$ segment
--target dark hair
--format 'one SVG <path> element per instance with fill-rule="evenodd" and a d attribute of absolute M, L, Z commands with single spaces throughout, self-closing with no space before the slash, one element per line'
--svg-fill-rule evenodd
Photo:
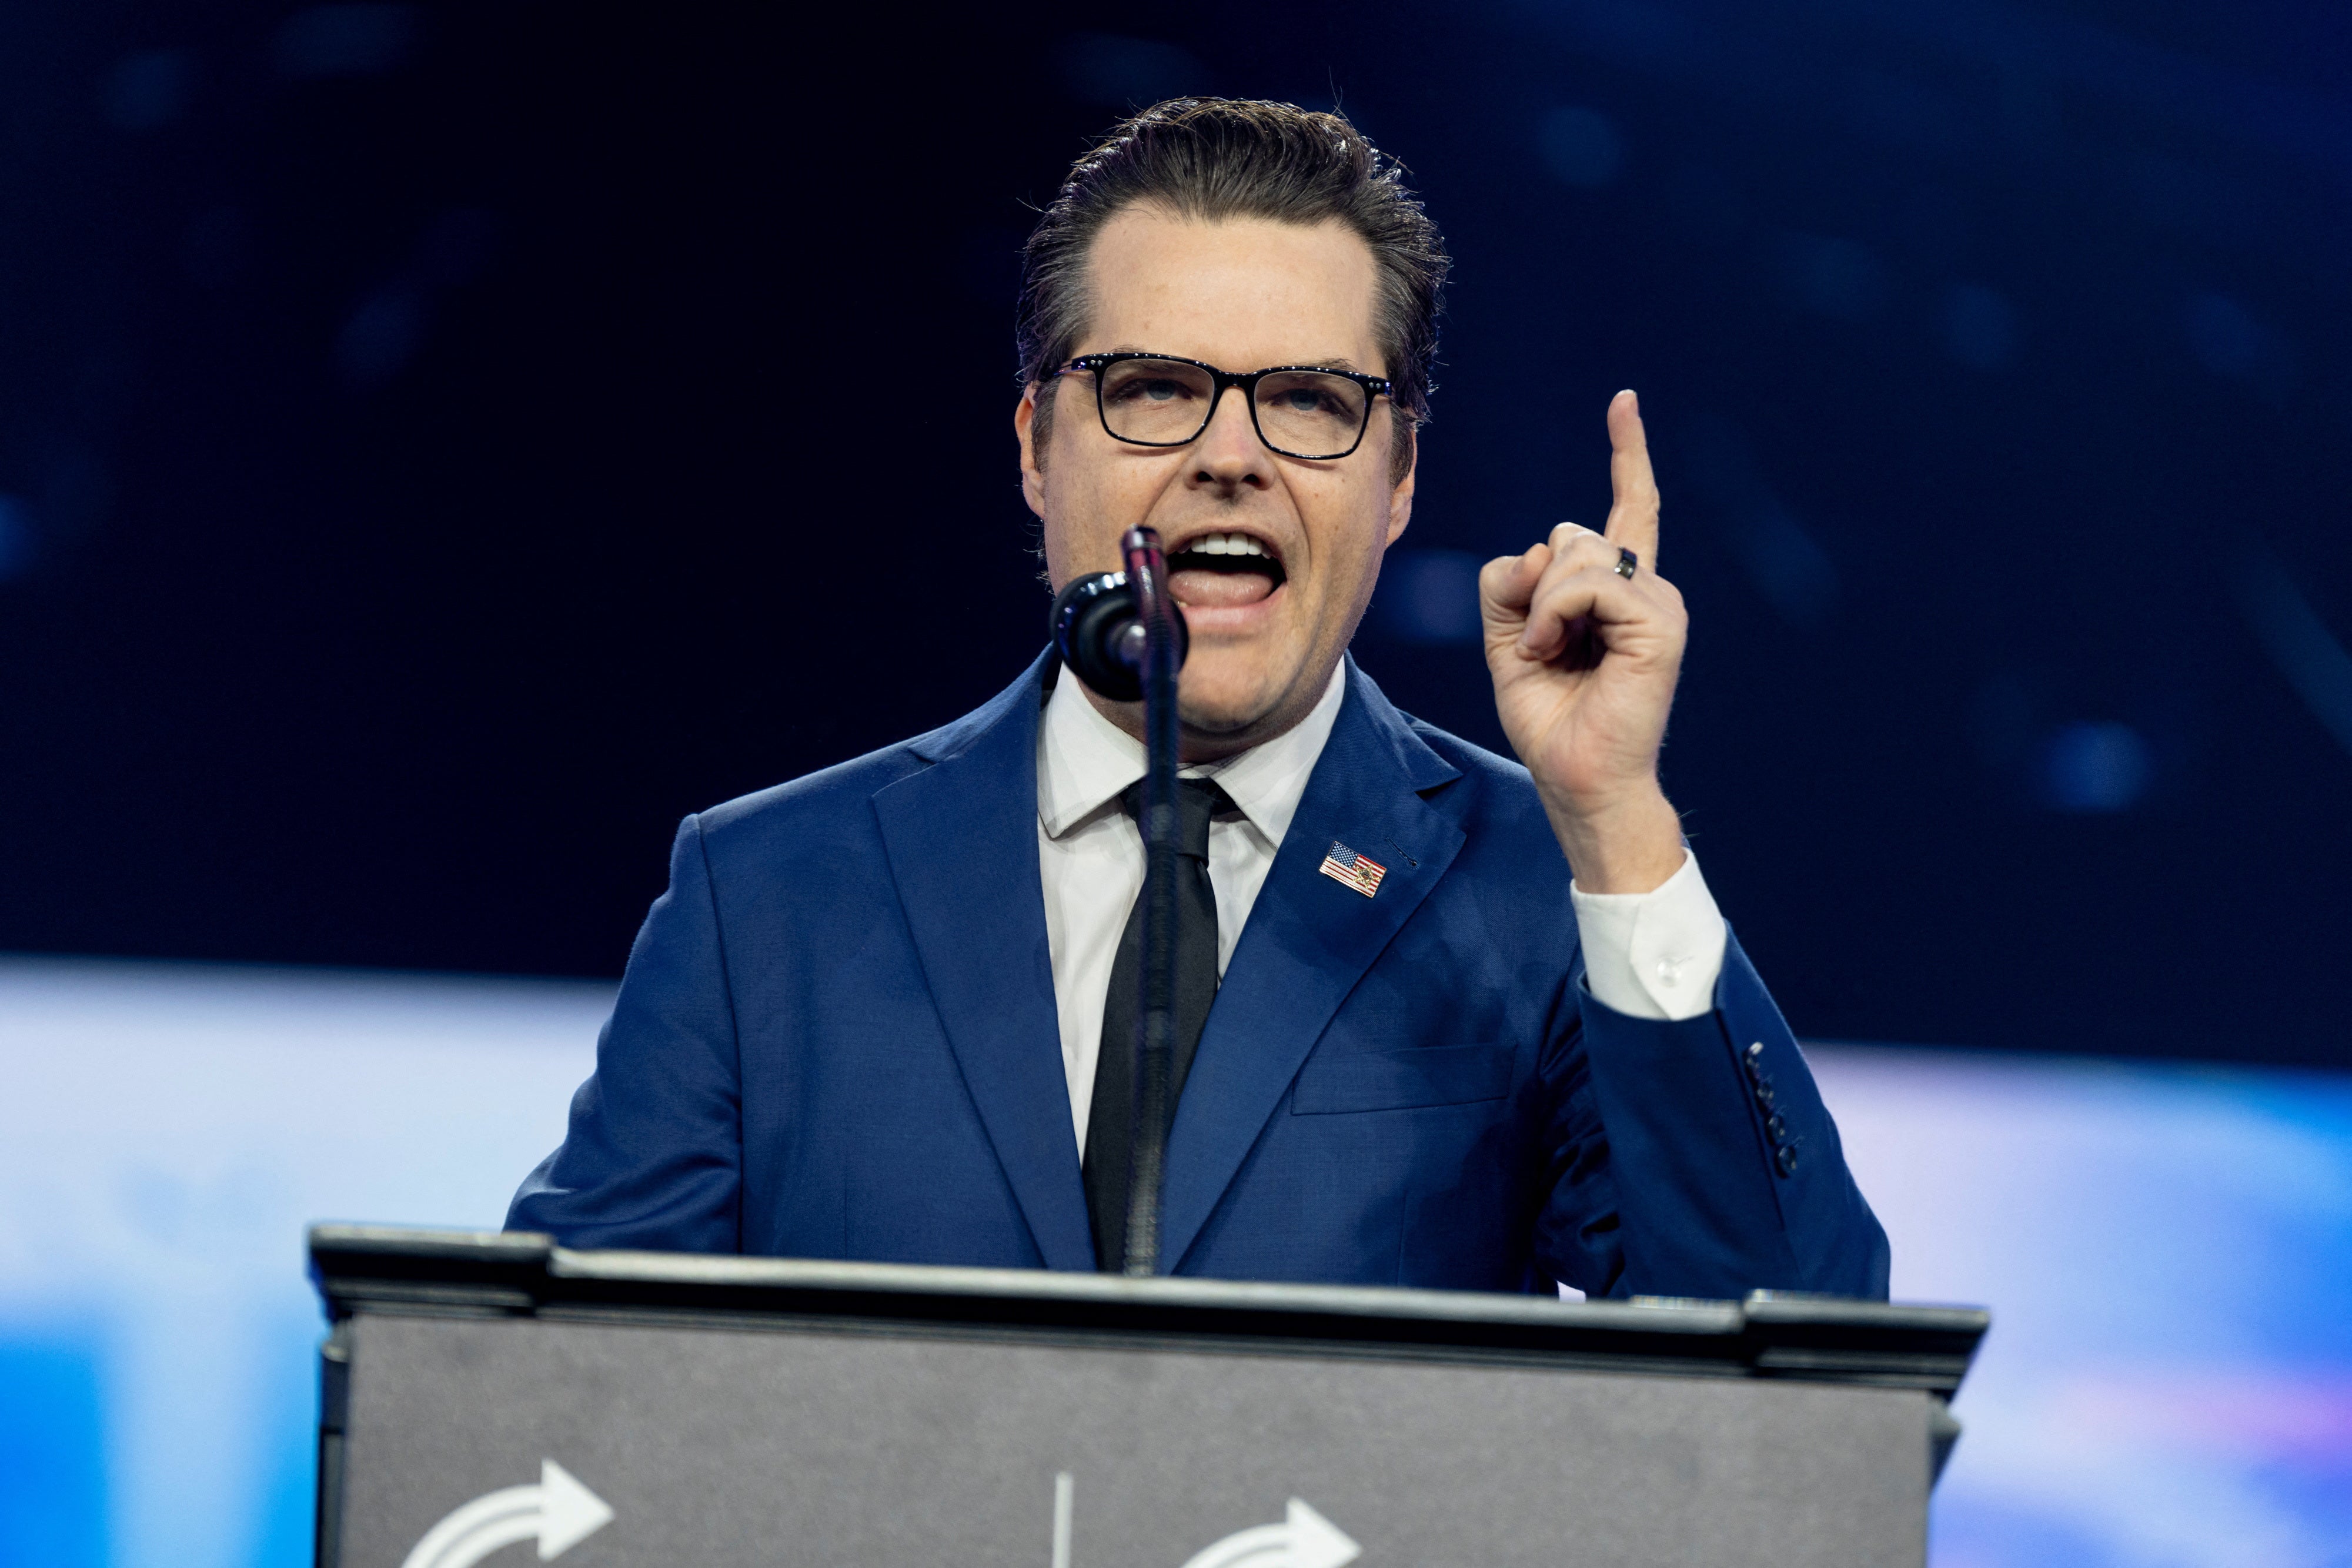
<path fill-rule="evenodd" d="M 1344 116 L 1267 101 L 1188 98 L 1168 100 L 1130 117 L 1080 159 L 1026 241 L 1015 334 L 1024 383 L 1050 389 L 1054 371 L 1070 358 L 1087 319 L 1085 266 L 1092 241 L 1109 219 L 1134 204 L 1158 205 L 1181 217 L 1211 221 L 1249 216 L 1306 225 L 1338 219 L 1363 239 L 1372 253 L 1378 275 L 1375 329 L 1384 351 L 1398 434 L 1397 476 L 1410 460 L 1412 429 L 1426 418 L 1446 256 L 1440 233 L 1405 182 L 1403 166 L 1379 152 Z M 1041 395 L 1036 417 L 1041 443 L 1050 428 L 1051 399 Z"/>

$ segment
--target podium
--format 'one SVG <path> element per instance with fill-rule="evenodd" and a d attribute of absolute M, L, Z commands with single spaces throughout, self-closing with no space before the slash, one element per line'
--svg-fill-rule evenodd
<path fill-rule="evenodd" d="M 310 1231 L 311 1269 L 333 1326 L 322 1352 L 318 1561 L 330 1568 L 465 1568 L 558 1559 L 568 1568 L 615 1565 L 1015 1565 L 1025 1568 L 1367 1568 L 1428 1564 L 1918 1568 L 1929 1490 L 1958 1429 L 1946 1409 L 1989 1322 L 1984 1312 L 1759 1293 L 1742 1301 L 1557 1301 L 1550 1298 L 561 1249 L 544 1236 L 322 1226 Z"/>

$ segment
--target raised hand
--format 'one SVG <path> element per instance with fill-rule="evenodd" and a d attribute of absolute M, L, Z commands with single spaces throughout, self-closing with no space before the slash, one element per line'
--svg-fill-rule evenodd
<path fill-rule="evenodd" d="M 1678 820 L 1658 784 L 1657 763 L 1686 640 L 1687 617 L 1681 593 L 1656 572 L 1660 507 L 1636 395 L 1619 392 L 1608 409 L 1613 500 L 1604 533 L 1564 522 L 1522 555 L 1489 561 L 1479 578 L 1486 650 L 1504 732 L 1530 772 L 1580 888 L 1600 894 L 1652 891 L 1682 866 L 1684 856 Z M 1632 577 L 1621 574 L 1622 551 L 1635 557 Z"/>

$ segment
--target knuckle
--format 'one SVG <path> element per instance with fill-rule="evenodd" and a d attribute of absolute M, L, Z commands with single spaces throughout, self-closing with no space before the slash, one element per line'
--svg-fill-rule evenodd
<path fill-rule="evenodd" d="M 1588 530 L 1571 545 L 1565 557 L 1570 570 L 1580 572 L 1589 570 L 1597 564 L 1616 559 L 1615 546 L 1600 534 Z"/>

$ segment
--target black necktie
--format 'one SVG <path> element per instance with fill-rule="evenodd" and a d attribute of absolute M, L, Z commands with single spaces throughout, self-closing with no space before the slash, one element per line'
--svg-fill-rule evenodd
<path fill-rule="evenodd" d="M 1098 1270 L 1118 1273 L 1124 1262 L 1135 1110 L 1135 1078 L 1143 896 L 1139 894 L 1123 931 L 1107 997 L 1084 1153 L 1084 1171 Z M 1234 809 L 1224 791 L 1208 779 L 1178 779 L 1179 842 L 1176 865 L 1175 1036 L 1168 1099 L 1171 1119 L 1219 986 L 1216 905 L 1207 862 L 1211 819 L 1218 810 Z M 1120 797 L 1129 819 L 1139 819 L 1143 786 L 1139 781 Z"/>

